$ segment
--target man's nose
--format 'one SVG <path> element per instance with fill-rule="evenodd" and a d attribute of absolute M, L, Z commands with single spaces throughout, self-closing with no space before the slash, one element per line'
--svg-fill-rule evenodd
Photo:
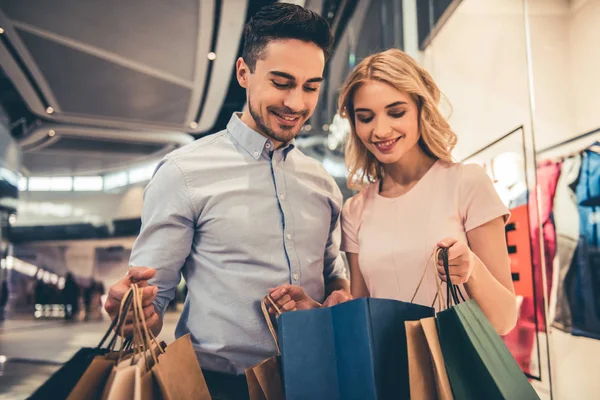
<path fill-rule="evenodd" d="M 304 108 L 304 102 L 302 90 L 301 88 L 297 88 L 288 92 L 288 94 L 284 100 L 284 105 L 293 112 L 297 113 L 301 112 Z"/>

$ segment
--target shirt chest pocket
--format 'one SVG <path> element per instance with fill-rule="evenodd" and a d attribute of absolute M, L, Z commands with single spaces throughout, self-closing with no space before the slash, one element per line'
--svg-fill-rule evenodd
<path fill-rule="evenodd" d="M 327 200 L 316 196 L 308 196 L 301 199 L 297 211 L 294 215 L 293 228 L 295 232 L 296 241 L 296 245 L 302 245 L 306 250 L 306 256 L 309 263 L 315 262 L 323 259 L 325 251 L 329 238 L 332 227 L 332 210 Z"/>
<path fill-rule="evenodd" d="M 198 242 L 201 247 L 208 247 L 216 251 L 223 251 L 234 252 L 239 248 L 253 248 L 257 249 L 282 245 L 282 229 L 281 218 L 276 201 L 257 201 L 245 201 L 224 199 L 208 209 L 198 227 Z"/>

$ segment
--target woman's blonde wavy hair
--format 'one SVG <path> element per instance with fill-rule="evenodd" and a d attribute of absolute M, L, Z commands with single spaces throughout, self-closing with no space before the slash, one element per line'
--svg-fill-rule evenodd
<path fill-rule="evenodd" d="M 369 56 L 356 66 L 340 90 L 339 107 L 339 114 L 349 120 L 351 127 L 351 134 L 346 147 L 346 165 L 349 171 L 347 183 L 348 187 L 354 189 L 360 189 L 367 183 L 371 183 L 383 177 L 383 166 L 373 154 L 369 152 L 356 133 L 353 99 L 357 89 L 364 83 L 370 80 L 386 83 L 398 90 L 409 94 L 417 106 L 419 113 L 419 129 L 420 133 L 419 144 L 423 151 L 433 158 L 451 162 L 452 158 L 451 153 L 457 142 L 457 138 L 446 119 L 441 113 L 438 108 L 441 92 L 429 73 L 415 62 L 412 58 L 402 51 L 397 49 L 392 49 Z"/>

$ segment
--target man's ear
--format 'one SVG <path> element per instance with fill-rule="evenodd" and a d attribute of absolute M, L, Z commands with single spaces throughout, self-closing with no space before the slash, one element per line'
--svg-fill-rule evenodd
<path fill-rule="evenodd" d="M 248 79 L 250 74 L 250 70 L 248 66 L 242 57 L 239 57 L 236 62 L 236 75 L 239 85 L 245 89 L 248 87 Z"/>

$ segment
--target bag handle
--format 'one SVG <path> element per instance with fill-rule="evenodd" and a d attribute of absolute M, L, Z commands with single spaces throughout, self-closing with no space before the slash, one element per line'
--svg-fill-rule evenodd
<path fill-rule="evenodd" d="M 128 309 L 133 301 L 133 296 L 132 292 L 128 291 L 124 296 L 121 301 L 119 313 L 115 317 L 112 321 L 110 326 L 101 340 L 97 347 L 97 349 L 103 348 L 106 341 L 112 332 L 113 335 L 107 346 L 108 350 L 113 350 L 117 340 L 119 336 L 118 334 L 121 330 L 122 326 L 126 319 L 126 314 L 123 313 L 123 309 Z"/>
<path fill-rule="evenodd" d="M 412 297 L 409 303 L 413 303 L 423 283 L 424 279 L 428 272 L 430 263 L 433 259 L 437 260 L 440 248 L 435 248 L 425 265 L 424 269 L 418 284 Z M 435 304 L 437 299 L 439 305 L 439 309 L 441 310 L 443 295 L 442 289 L 439 280 L 436 273 L 435 280 L 437 288 L 436 294 L 432 302 L 432 308 Z"/>
<path fill-rule="evenodd" d="M 439 254 L 442 260 L 446 277 L 447 297 L 447 308 L 449 308 L 453 305 L 457 305 L 460 304 L 459 295 L 463 302 L 466 301 L 459 286 L 452 283 L 450 277 L 449 269 L 448 248 L 443 247 L 439 249 Z"/>
<path fill-rule="evenodd" d="M 146 357 L 146 353 L 149 349 L 152 357 L 155 364 L 159 362 L 156 353 L 152 349 L 152 343 L 158 347 L 160 353 L 164 353 L 164 350 L 152 332 L 148 327 L 144 316 L 143 305 L 143 289 L 134 284 L 134 300 L 133 304 L 134 310 L 134 335 L 136 332 L 138 337 L 137 339 L 143 353 L 143 357 L 148 368 L 148 360 Z"/>
<path fill-rule="evenodd" d="M 281 310 L 279 308 L 269 294 L 261 302 L 261 308 L 271 334 L 274 340 L 278 355 L 281 355 L 281 353 L 278 341 L 278 337 L 273 325 L 270 315 L 267 309 L 267 301 L 274 308 L 278 316 L 282 314 Z"/>

